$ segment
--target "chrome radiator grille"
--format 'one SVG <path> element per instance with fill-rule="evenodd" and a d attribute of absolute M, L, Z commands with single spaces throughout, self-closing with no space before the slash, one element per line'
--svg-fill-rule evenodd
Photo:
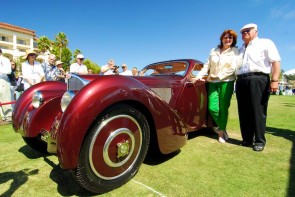
<path fill-rule="evenodd" d="M 83 87 L 89 83 L 89 81 L 83 79 L 75 75 L 72 75 L 71 78 L 68 79 L 67 83 L 68 91 L 78 91 L 83 88 Z"/>

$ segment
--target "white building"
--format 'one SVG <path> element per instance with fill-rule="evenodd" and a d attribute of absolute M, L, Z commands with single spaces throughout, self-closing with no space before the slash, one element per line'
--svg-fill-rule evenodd
<path fill-rule="evenodd" d="M 36 42 L 37 38 L 34 30 L 27 29 L 22 27 L 15 26 L 7 23 L 0 22 L 0 47 L 2 50 L 3 54 L 7 54 L 11 59 L 15 59 L 26 54 L 26 51 L 30 49 L 35 49 L 36 51 L 37 46 Z"/>

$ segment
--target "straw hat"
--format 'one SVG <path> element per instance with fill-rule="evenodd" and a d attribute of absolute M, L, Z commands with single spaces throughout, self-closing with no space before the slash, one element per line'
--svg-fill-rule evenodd
<path fill-rule="evenodd" d="M 63 64 L 63 62 L 59 60 L 57 61 L 56 62 L 56 66 L 61 65 L 59 64 Z"/>
<path fill-rule="evenodd" d="M 27 50 L 26 54 L 23 58 L 23 59 L 27 59 L 29 54 L 35 54 L 37 58 L 37 53 L 33 50 L 29 49 L 31 50 Z"/>

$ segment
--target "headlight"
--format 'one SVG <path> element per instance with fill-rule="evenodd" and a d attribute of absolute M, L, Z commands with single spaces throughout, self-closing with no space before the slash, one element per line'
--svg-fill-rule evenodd
<path fill-rule="evenodd" d="M 32 105 L 36 108 L 40 107 L 43 102 L 43 96 L 41 92 L 37 91 L 35 92 L 34 93 L 32 97 Z"/>
<path fill-rule="evenodd" d="M 69 91 L 67 91 L 67 93 L 66 91 L 62 97 L 61 102 L 61 108 L 62 112 L 64 112 L 71 101 L 75 95 L 73 92 Z"/>

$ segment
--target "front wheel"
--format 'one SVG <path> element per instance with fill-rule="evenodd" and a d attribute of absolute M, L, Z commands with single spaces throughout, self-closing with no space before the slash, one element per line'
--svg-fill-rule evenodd
<path fill-rule="evenodd" d="M 104 193 L 119 187 L 127 182 L 136 174 L 146 155 L 148 149 L 150 137 L 150 131 L 147 119 L 141 112 L 131 106 L 123 104 L 119 104 L 108 109 L 99 117 L 98 121 L 88 134 L 85 139 L 81 149 L 78 166 L 74 174 L 75 178 L 81 186 L 94 193 Z"/>

